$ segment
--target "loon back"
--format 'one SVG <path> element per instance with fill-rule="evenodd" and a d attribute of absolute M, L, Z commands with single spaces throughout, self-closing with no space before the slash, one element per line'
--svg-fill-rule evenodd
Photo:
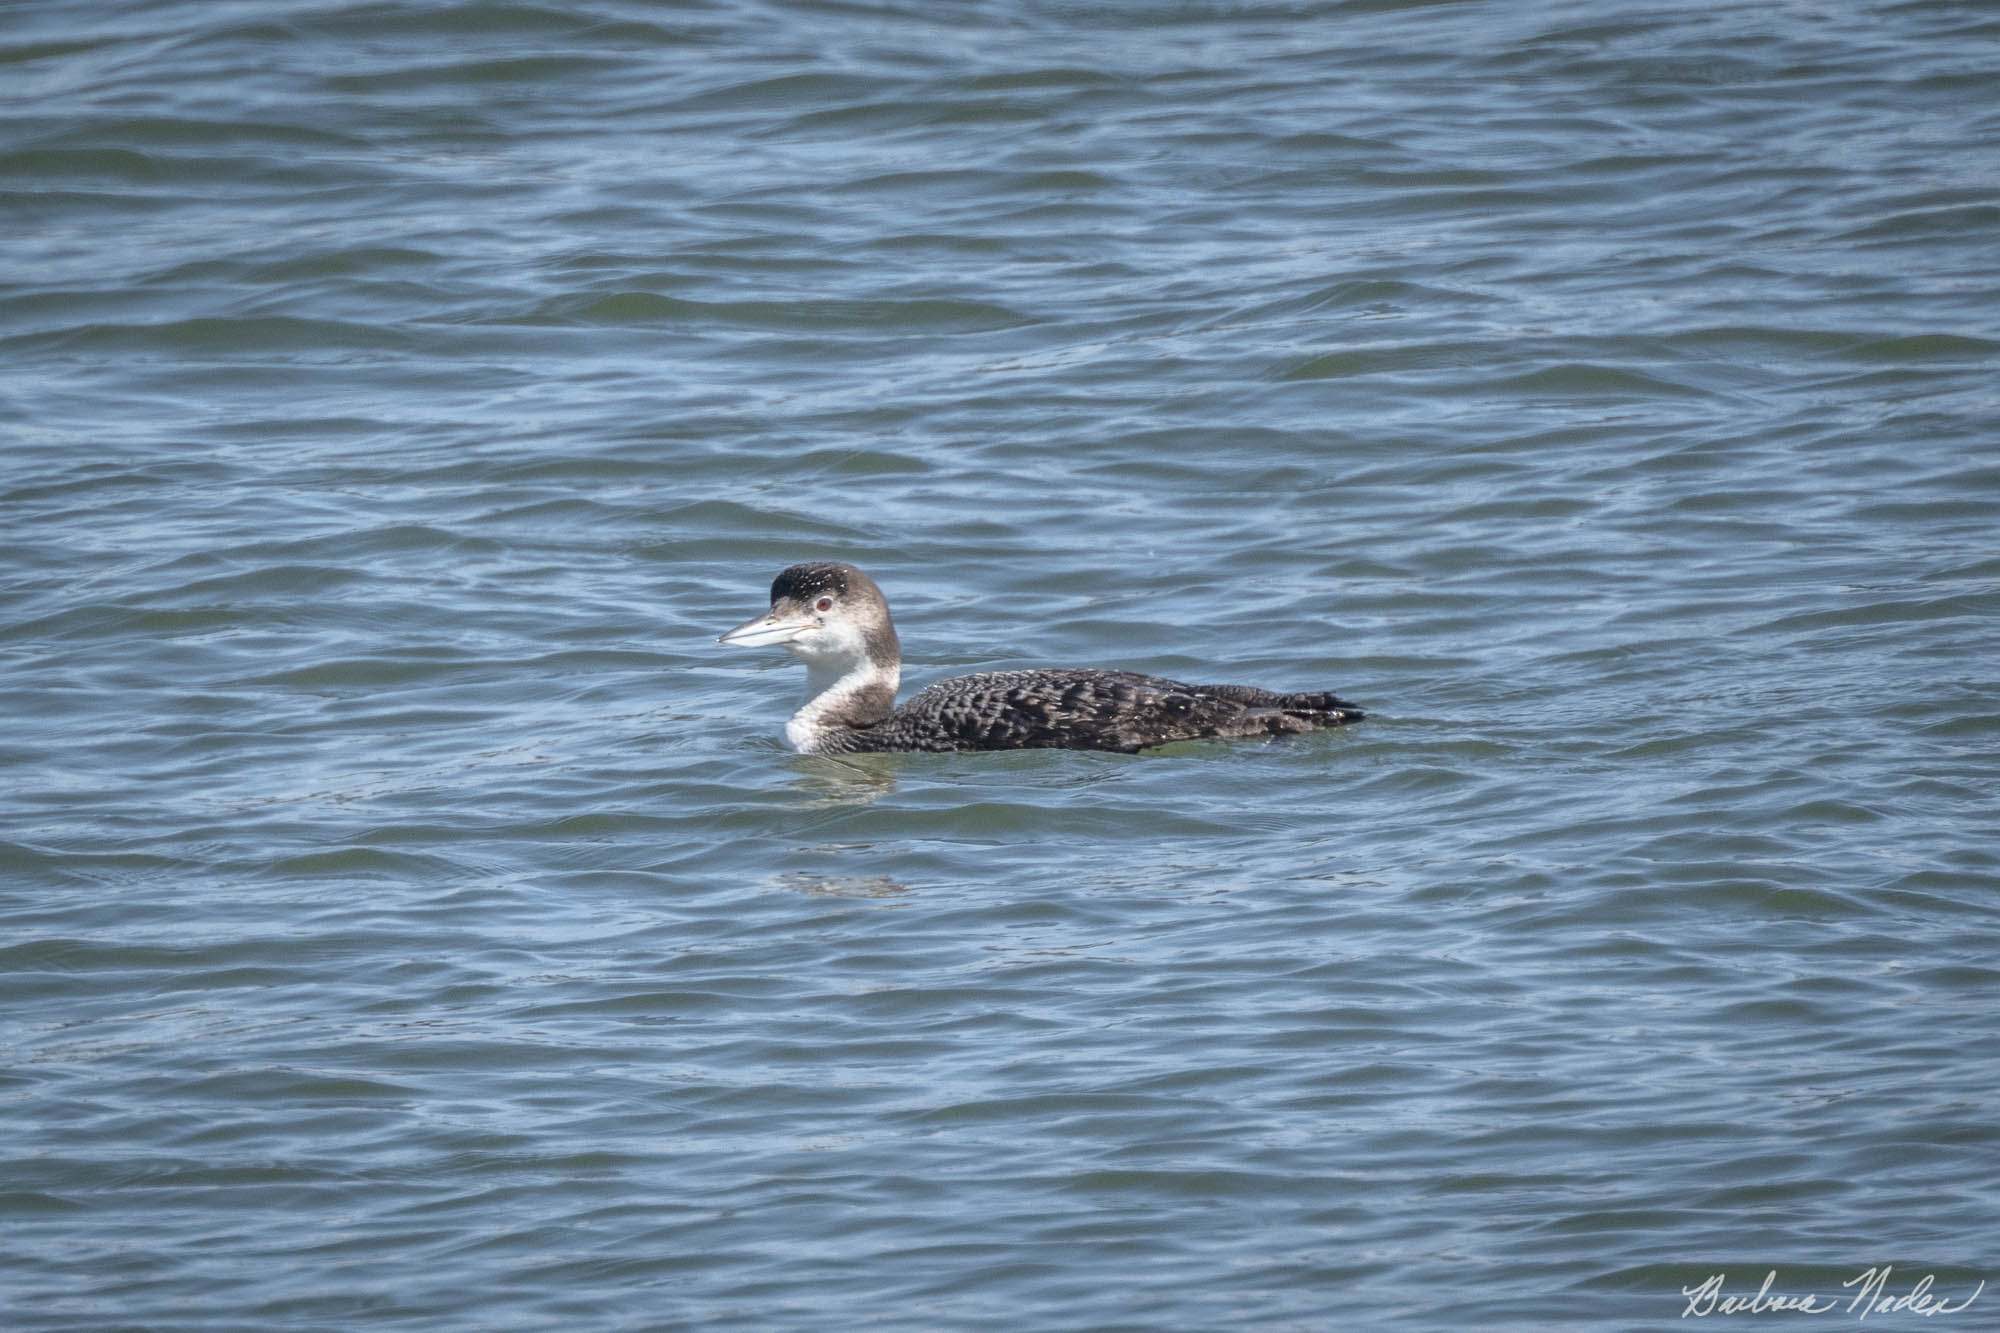
<path fill-rule="evenodd" d="M 886 599 L 868 576 L 849 564 L 803 564 L 784 569 L 773 583 L 770 610 L 720 637 L 721 644 L 783 646 L 808 664 L 808 698 L 786 728 L 787 738 L 801 753 L 926 752 L 1060 748 L 1130 752 L 1183 740 L 1284 735 L 1361 721 L 1365 713 L 1329 692 L 1282 693 L 1241 685 L 1197 685 L 1125 671 L 1069 668 L 990 672 L 938 681 L 896 710 L 894 699 L 900 676 L 900 651 Z"/>
<path fill-rule="evenodd" d="M 1192 684 L 1130 672 L 1088 669 L 1042 669 L 983 673 L 941 681 L 925 689 L 881 723 L 828 736 L 822 752 L 999 750 L 1034 748 L 1060 748 L 1131 752 L 1182 740 L 1286 735 L 1361 720 L 1363 712 L 1330 693 L 1278 693 L 1245 686 Z"/>

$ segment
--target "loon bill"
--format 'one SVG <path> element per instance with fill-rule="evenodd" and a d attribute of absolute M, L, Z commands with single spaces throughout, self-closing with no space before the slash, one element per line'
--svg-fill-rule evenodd
<path fill-rule="evenodd" d="M 899 709 L 894 706 L 900 679 L 900 647 L 884 594 L 864 572 L 845 563 L 805 563 L 782 570 L 771 586 L 771 609 L 719 637 L 721 645 L 783 647 L 808 666 L 807 700 L 785 727 L 787 740 L 799 753 L 932 752 L 1059 748 L 1132 752 L 1181 740 L 1285 735 L 1361 721 L 1363 711 L 1327 692 L 1285 693 L 1238 685 L 1197 685 L 1125 671 L 1089 669 L 1035 669 L 981 673 L 933 683 Z"/>

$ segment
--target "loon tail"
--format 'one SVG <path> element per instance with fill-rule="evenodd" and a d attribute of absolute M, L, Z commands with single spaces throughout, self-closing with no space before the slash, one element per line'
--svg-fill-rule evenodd
<path fill-rule="evenodd" d="M 1272 733 L 1280 733 L 1343 725 L 1363 720 L 1367 716 L 1362 709 L 1330 692 L 1276 692 L 1250 686 L 1217 685 L 1195 687 L 1198 693 L 1243 704 L 1248 714 L 1265 721 Z"/>
<path fill-rule="evenodd" d="M 1279 696 L 1281 710 L 1294 715 L 1304 715 L 1320 726 L 1336 726 L 1363 720 L 1366 716 L 1364 710 L 1330 692 L 1285 693 Z"/>

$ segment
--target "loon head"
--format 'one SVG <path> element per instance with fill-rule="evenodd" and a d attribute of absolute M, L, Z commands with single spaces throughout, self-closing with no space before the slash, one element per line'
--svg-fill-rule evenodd
<path fill-rule="evenodd" d="M 807 700 L 785 729 L 788 740 L 802 753 L 839 750 L 845 736 L 882 723 L 893 710 L 900 672 L 900 649 L 885 597 L 867 574 L 845 563 L 810 563 L 791 566 L 780 573 L 771 585 L 771 609 L 719 637 L 718 643 L 745 646 L 782 646 L 808 666 Z"/>
<path fill-rule="evenodd" d="M 719 637 L 718 643 L 737 646 L 781 646 L 807 664 L 813 675 L 829 683 L 859 671 L 897 673 L 900 666 L 900 649 L 886 599 L 873 580 L 854 566 L 842 563 L 804 563 L 782 570 L 770 587 L 771 609 Z"/>

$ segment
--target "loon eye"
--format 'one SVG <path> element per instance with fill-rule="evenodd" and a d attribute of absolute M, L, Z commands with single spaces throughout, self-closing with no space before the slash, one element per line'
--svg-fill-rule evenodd
<path fill-rule="evenodd" d="M 820 612 L 825 612 L 830 610 L 834 604 L 833 599 L 829 597 L 821 597 L 816 604 L 816 609 Z"/>

